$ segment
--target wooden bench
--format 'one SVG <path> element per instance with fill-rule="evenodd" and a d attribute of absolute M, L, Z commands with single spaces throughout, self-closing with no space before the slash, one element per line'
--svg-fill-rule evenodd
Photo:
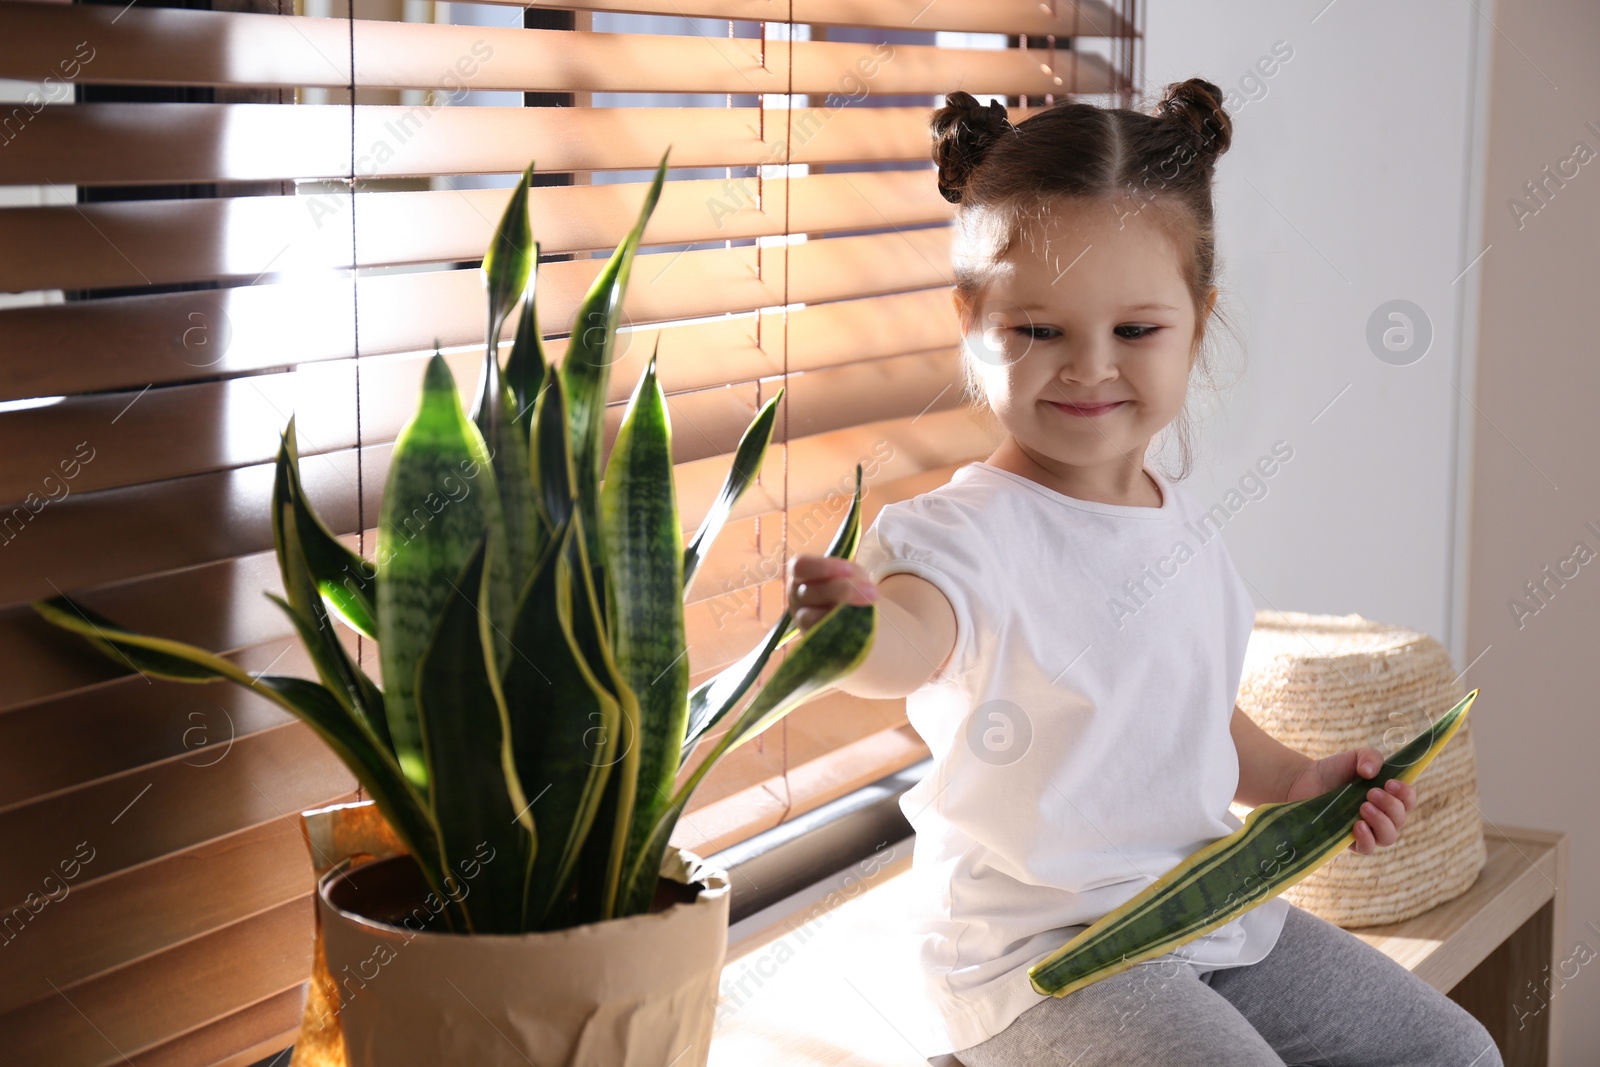
<path fill-rule="evenodd" d="M 880 850 L 876 857 L 807 894 L 795 894 L 799 909 L 744 936 L 732 930 L 709 1067 L 958 1067 L 953 1056 L 924 1057 L 915 1030 L 916 975 L 904 969 L 915 962 L 892 938 L 902 932 L 912 848 L 908 839 Z M 1352 930 L 1470 1010 L 1490 1030 L 1508 1067 L 1540 1067 L 1560 1060 L 1551 1047 L 1561 1000 L 1545 991 L 1558 985 L 1556 930 L 1564 929 L 1568 841 L 1565 834 L 1522 828 L 1486 828 L 1487 863 L 1466 893 L 1406 922 Z"/>

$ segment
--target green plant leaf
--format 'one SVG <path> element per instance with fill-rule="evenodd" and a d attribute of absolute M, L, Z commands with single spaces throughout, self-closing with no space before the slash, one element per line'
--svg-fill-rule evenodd
<path fill-rule="evenodd" d="M 855 470 L 855 481 L 852 505 L 844 521 L 830 543 L 826 553 L 829 557 L 853 560 L 859 546 L 861 527 L 862 466 L 858 463 Z"/>
<path fill-rule="evenodd" d="M 683 598 L 687 598 L 695 573 L 737 502 L 755 480 L 766 454 L 776 417 L 776 405 L 784 394 L 784 387 L 780 387 L 758 412 L 740 439 L 732 465 L 719 494 L 685 550 L 683 561 Z"/>
<path fill-rule="evenodd" d="M 297 716 L 317 733 L 365 789 L 423 871 L 434 891 L 444 899 L 437 829 L 420 796 L 405 779 L 399 767 L 367 725 L 349 711 L 323 685 L 289 676 L 252 676 L 232 662 L 206 650 L 180 642 L 133 633 L 64 595 L 32 602 L 32 608 L 50 623 L 83 636 L 109 657 L 147 675 L 195 684 L 227 679 L 262 696 Z"/>
<path fill-rule="evenodd" d="M 839 604 L 806 632 L 755 697 L 671 799 L 655 825 L 645 845 L 633 859 L 624 881 L 622 914 L 634 914 L 649 907 L 658 866 L 674 826 L 697 785 L 728 751 L 758 734 L 827 685 L 853 671 L 869 653 L 876 627 L 875 605 Z M 787 610 L 758 649 L 753 651 L 712 683 L 699 704 L 699 715 L 704 716 L 706 707 L 717 709 L 699 725 L 691 721 L 681 755 L 686 758 L 692 741 L 737 705 L 792 622 Z M 857 463 L 852 505 L 826 552 L 835 558 L 852 558 L 859 544 L 861 521 L 862 467 Z"/>
<path fill-rule="evenodd" d="M 786 611 L 768 632 L 762 641 L 738 661 L 696 687 L 690 695 L 688 703 L 689 713 L 678 762 L 681 770 L 701 737 L 723 719 L 731 709 L 737 705 L 757 678 L 786 634 L 799 634 L 793 626 L 792 615 Z"/>
<path fill-rule="evenodd" d="M 615 736 L 606 741 L 611 747 L 607 759 L 612 768 L 606 780 L 594 827 L 580 849 L 578 879 L 582 889 L 573 905 L 563 910 L 562 926 L 612 918 L 619 900 L 626 842 L 637 793 L 640 739 L 640 709 L 637 697 L 621 675 L 611 653 L 609 636 L 600 611 L 600 598 L 592 579 L 593 569 L 586 557 L 581 511 L 574 511 L 571 518 L 574 528 L 564 560 L 570 577 L 572 630 L 575 644 L 584 656 L 596 681 L 618 702 Z"/>
<path fill-rule="evenodd" d="M 528 192 L 534 165 L 530 162 L 513 191 L 482 262 L 488 299 L 488 315 L 486 342 L 491 359 L 498 363 L 498 342 L 503 324 L 517 300 L 525 291 L 533 265 L 533 243 L 528 214 Z"/>
<path fill-rule="evenodd" d="M 536 519 L 530 468 L 528 418 L 520 418 L 522 411 L 513 387 L 502 374 L 499 361 L 499 340 L 503 323 L 519 297 L 525 297 L 529 315 L 533 301 L 532 282 L 536 253 L 528 218 L 527 199 L 533 166 L 530 162 L 509 199 L 483 263 L 489 305 L 485 360 L 473 409 L 473 420 L 485 442 L 495 471 L 507 541 L 510 586 L 497 594 L 497 598 L 512 599 L 522 586 L 544 530 Z M 519 366 L 519 379 L 527 375 Z"/>
<path fill-rule="evenodd" d="M 1475 689 L 1386 759 L 1372 779 L 1356 777 L 1319 795 L 1291 802 L 1270 802 L 1254 806 L 1239 829 L 1200 847 L 1129 899 L 1096 920 L 1066 944 L 1028 967 L 1029 983 L 1037 993 L 1061 997 L 1179 947 L 1227 923 L 1305 879 L 1352 844 L 1368 788 L 1393 778 L 1412 783 L 1461 727 L 1480 690 Z"/>
<path fill-rule="evenodd" d="M 624 851 L 628 862 L 644 846 L 672 791 L 687 720 L 688 663 L 683 602 L 681 523 L 675 497 L 670 425 L 664 396 L 656 376 L 656 357 L 652 355 L 633 393 L 613 445 L 601 494 L 601 511 L 606 560 L 609 632 L 617 668 L 638 699 L 640 722 L 637 796 Z"/>
<path fill-rule="evenodd" d="M 568 420 L 565 403 L 565 387 L 559 375 L 552 375 L 538 397 L 535 406 L 533 435 L 530 442 L 531 460 L 538 502 L 543 520 L 552 531 L 566 525 L 575 507 L 576 482 L 568 436 Z"/>
<path fill-rule="evenodd" d="M 774 651 L 787 645 L 801 633 L 794 625 L 792 614 L 786 610 L 761 643 L 734 664 L 696 687 L 690 695 L 688 721 L 680 754 L 680 770 L 691 754 L 700 737 L 715 726 L 738 704 L 763 669 Z M 861 524 L 861 506 L 862 470 L 859 463 L 856 468 L 854 494 L 851 508 L 825 553 L 832 558 L 852 559 L 859 544 Z"/>
<path fill-rule="evenodd" d="M 523 428 L 524 436 L 532 436 L 535 403 L 549 375 L 549 366 L 538 325 L 535 299 L 539 258 L 539 246 L 536 240 L 532 245 L 532 269 L 529 274 L 512 349 L 505 366 L 505 378 L 512 391 L 516 407 L 516 415 Z"/>
<path fill-rule="evenodd" d="M 636 224 L 626 237 L 625 243 L 629 245 L 629 254 L 621 261 L 619 282 L 621 290 L 625 290 L 634 260 L 634 255 L 642 243 L 643 234 L 648 220 L 657 205 L 666 178 L 670 146 L 664 152 L 645 195 Z"/>
<path fill-rule="evenodd" d="M 306 563 L 319 593 L 337 617 L 369 639 L 377 640 L 375 569 L 336 538 L 314 511 L 305 495 L 300 476 L 294 419 L 292 415 L 281 438 L 273 503 L 275 536 L 284 520 L 280 510 L 285 503 L 292 505 L 294 523 L 299 535 Z M 289 588 L 288 576 L 284 575 L 285 589 Z"/>
<path fill-rule="evenodd" d="M 474 933 L 521 933 L 522 894 L 533 840 L 527 828 L 518 821 L 502 758 L 504 727 L 491 679 L 499 670 L 493 658 L 494 639 L 486 605 L 492 589 L 493 547 L 486 532 L 450 584 L 443 612 L 416 667 L 416 708 L 427 766 L 429 806 L 438 827 L 445 868 L 454 879 L 470 881 L 462 900 Z"/>
<path fill-rule="evenodd" d="M 626 875 L 619 915 L 637 914 L 648 909 L 656 882 L 661 858 L 678 819 L 698 785 L 728 752 L 760 733 L 839 678 L 851 673 L 868 655 L 875 635 L 877 617 L 875 605 L 840 604 L 836 605 L 804 635 L 752 701 L 672 797 Z"/>
<path fill-rule="evenodd" d="M 647 193 L 638 219 L 592 283 L 578 309 L 567 349 L 559 365 L 569 422 L 577 504 L 583 515 L 582 529 L 587 540 L 586 549 L 596 588 L 604 588 L 603 559 L 597 510 L 597 486 L 601 476 L 601 448 L 615 335 L 630 269 L 647 222 L 656 205 L 667 170 L 667 157 L 664 153 Z"/>
<path fill-rule="evenodd" d="M 593 827 L 611 768 L 621 713 L 619 704 L 590 671 L 571 631 L 570 569 L 564 560 L 574 531 L 569 521 L 553 536 L 520 601 L 512 637 L 512 659 L 505 669 L 501 705 L 505 712 L 514 790 L 513 798 L 524 824 L 535 834 L 538 846 L 524 892 L 524 930 L 561 929 L 552 923 L 572 887 L 580 852 Z"/>
<path fill-rule="evenodd" d="M 486 361 L 481 378 L 473 419 L 490 453 L 509 552 L 509 585 L 496 599 L 510 599 L 525 582 L 528 570 L 539 551 L 546 531 L 537 513 L 530 467 L 530 443 L 526 432 L 514 414 L 514 399 L 492 355 Z"/>
<path fill-rule="evenodd" d="M 381 669 L 385 684 L 385 708 L 395 753 L 408 779 L 420 789 L 427 789 L 428 779 L 414 697 L 415 671 L 452 591 L 450 583 L 459 573 L 487 528 L 493 553 L 489 563 L 494 594 L 488 607 L 497 640 L 496 662 L 504 662 L 513 607 L 500 496 L 482 435 L 462 411 L 454 380 L 444 359 L 436 352 L 427 365 L 419 409 L 401 430 L 393 449 L 382 505 L 378 538 L 377 612 Z"/>
<path fill-rule="evenodd" d="M 372 731 L 376 740 L 392 755 L 383 708 L 383 695 L 370 678 L 345 656 L 345 666 L 340 666 L 333 655 L 312 651 L 313 660 L 324 687 L 347 711 L 356 716 Z M 276 604 L 290 621 L 308 652 L 328 642 L 328 638 L 322 635 L 330 628 L 325 613 L 320 624 L 307 617 L 291 604 L 275 594 L 267 592 L 266 596 Z"/>
<path fill-rule="evenodd" d="M 273 504 L 273 522 L 277 556 L 287 601 L 268 593 L 294 624 L 326 688 L 345 708 L 361 718 L 388 752 L 393 753 L 381 691 L 360 667 L 351 660 L 330 619 L 307 562 L 301 532 L 307 524 L 296 513 L 305 509 L 297 506 L 293 489 L 296 462 L 292 418 L 278 455 Z"/>

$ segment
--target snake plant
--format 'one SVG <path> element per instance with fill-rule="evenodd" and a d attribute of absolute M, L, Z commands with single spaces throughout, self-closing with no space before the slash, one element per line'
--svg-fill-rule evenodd
<path fill-rule="evenodd" d="M 1356 778 L 1319 795 L 1291 802 L 1264 803 L 1252 809 L 1241 828 L 1200 848 L 1124 903 L 1107 913 L 1062 947 L 1033 964 L 1028 972 L 1033 990 L 1058 998 L 1181 946 L 1255 908 L 1302 881 L 1341 852 L 1354 840 L 1354 828 L 1369 785 L 1393 778 L 1412 783 L 1459 731 L 1480 690 L 1474 689 L 1387 759 L 1373 779 Z"/>
<path fill-rule="evenodd" d="M 557 368 L 546 361 L 534 308 L 538 255 L 526 210 L 531 164 L 514 191 L 483 262 L 488 302 L 484 370 L 470 417 L 437 349 L 426 366 L 419 408 L 398 434 L 386 483 L 373 564 L 344 546 L 317 515 L 303 491 L 292 416 L 280 438 L 271 519 L 284 596 L 269 593 L 310 653 L 319 680 L 251 673 L 204 649 L 130 631 L 64 595 L 33 602 L 41 616 L 146 675 L 199 684 L 224 679 L 253 690 L 305 721 L 347 766 L 411 853 L 455 933 L 509 933 L 552 930 L 649 911 L 672 832 L 693 791 L 723 756 L 862 663 L 876 633 L 875 607 L 840 604 L 801 637 L 787 611 L 747 656 L 691 689 L 683 608 L 696 570 L 765 457 L 782 388 L 764 404 L 742 436 L 720 494 L 691 540 L 684 545 L 673 478 L 670 423 L 653 353 L 634 388 L 605 466 L 600 449 L 615 336 L 631 265 L 667 174 L 664 154 L 636 221 L 581 301 L 566 353 Z M 382 688 L 347 654 L 336 627 L 346 626 L 378 644 Z M 855 499 L 827 554 L 852 559 L 860 537 L 861 467 L 857 464 Z M 683 774 L 697 742 L 722 723 L 728 726 L 702 761 Z M 499 356 L 502 330 L 519 300 L 522 306 L 505 366 Z M 754 685 L 775 651 L 791 646 L 763 686 Z"/>

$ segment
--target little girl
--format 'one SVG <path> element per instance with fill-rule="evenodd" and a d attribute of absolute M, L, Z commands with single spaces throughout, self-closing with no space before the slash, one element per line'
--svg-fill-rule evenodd
<path fill-rule="evenodd" d="M 933 116 L 939 191 L 958 206 L 952 252 L 967 385 L 1004 431 L 992 455 L 959 468 L 943 487 L 882 507 L 853 562 L 801 554 L 790 562 L 788 603 L 803 630 L 839 602 L 877 602 L 880 626 L 867 660 L 838 686 L 863 697 L 907 697 L 908 718 L 933 753 L 935 769 L 900 800 L 913 829 L 920 951 L 939 1047 L 968 1067 L 1380 1065 L 1498 1067 L 1502 1059 L 1484 1027 L 1462 1008 L 1362 939 L 1276 896 L 1202 937 L 1058 999 L 1032 990 L 1027 970 L 1198 849 L 1242 826 L 1228 805 L 1298 800 L 1377 773 L 1384 754 L 1367 746 L 1315 761 L 1275 741 L 1235 707 L 1255 607 L 1214 526 L 1179 481 L 1145 465 L 1151 438 L 1175 419 L 1181 436 L 1187 389 L 1216 299 L 1211 175 L 1233 132 L 1216 85 L 1194 79 L 1168 87 L 1155 115 L 1065 101 L 1011 126 L 1004 108 L 956 91 Z M 1350 848 L 1361 855 L 1392 844 L 1416 800 L 1411 784 L 1373 781 Z"/>

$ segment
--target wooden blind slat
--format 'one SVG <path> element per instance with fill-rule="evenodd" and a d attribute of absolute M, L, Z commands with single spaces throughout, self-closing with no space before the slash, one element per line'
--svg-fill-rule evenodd
<path fill-rule="evenodd" d="M 1110 91 L 1110 68 L 1098 57 L 1061 50 L 1052 64 L 1024 52 L 836 42 L 798 42 L 689 35 L 679 37 L 356 21 L 352 30 L 358 87 L 459 89 L 709 93 L 816 93 L 859 98 L 867 93 L 940 93 L 959 85 L 976 92 L 1030 95 L 1065 92 L 1100 93 Z M 0 76 L 36 81 L 55 73 L 56 57 L 76 55 L 81 42 L 93 42 L 91 62 L 82 65 L 80 80 L 96 83 L 337 88 L 350 84 L 351 29 L 342 19 L 134 8 L 125 13 L 95 7 L 14 1 L 0 7 Z"/>
<path fill-rule="evenodd" d="M 160 951 L 173 942 L 199 936 L 309 894 L 315 888 L 305 840 L 295 819 L 275 818 L 251 828 L 210 841 L 156 863 L 141 865 L 108 877 L 94 878 L 98 859 L 82 867 L 80 878 L 67 884 L 67 896 L 44 907 L 6 947 L 7 967 L 0 971 L 0 1016 L 18 1007 L 57 996 L 49 982 L 63 990 Z M 359 799 L 353 791 L 341 800 Z"/>
<path fill-rule="evenodd" d="M 789 440 L 903 416 L 915 419 L 930 412 L 952 409 L 961 401 L 961 390 L 954 384 L 960 377 L 960 350 L 952 348 L 865 362 L 790 377 L 785 396 L 791 419 L 784 429 Z"/>
<path fill-rule="evenodd" d="M 924 415 L 884 420 L 799 439 L 788 447 L 787 490 L 791 505 L 842 498 L 845 508 L 853 490 L 854 466 L 859 462 L 865 467 L 876 459 L 880 478 L 889 479 L 904 477 L 935 467 L 990 454 L 999 441 L 964 408 L 933 410 Z M 741 501 L 733 510 L 735 516 L 755 514 L 760 510 Z"/>
<path fill-rule="evenodd" d="M 226 760 L 210 768 L 198 768 L 179 759 L 143 768 L 0 813 L 0 847 L 9 860 L 0 871 L 0 901 L 6 901 L 0 920 L 13 915 L 29 893 L 40 892 L 40 881 L 86 841 L 94 857 L 83 869 L 87 878 L 100 878 L 299 811 L 325 804 L 356 789 L 356 782 L 333 753 L 306 725 L 298 721 L 236 741 Z M 17 938 L 28 935 L 27 924 L 22 922 Z"/>
<path fill-rule="evenodd" d="M 840 524 L 849 505 L 848 495 L 831 493 L 819 499 L 794 502 L 787 510 L 732 521 L 726 526 L 714 550 L 701 567 L 691 594 L 694 601 L 716 600 L 712 618 L 723 618 L 760 597 L 763 584 L 783 575 L 786 559 L 801 553 L 822 554 Z M 863 529 L 869 528 L 883 504 L 943 485 L 960 465 L 987 456 L 987 450 L 898 478 L 886 477 L 883 458 L 893 459 L 895 446 L 888 438 L 878 450 L 863 457 Z M 853 478 L 853 464 L 845 473 Z"/>
<path fill-rule="evenodd" d="M 243 594 L 279 590 L 275 556 L 265 550 L 245 556 L 97 588 L 67 586 L 91 608 L 137 631 L 158 634 L 226 653 L 287 635 L 287 622 L 265 596 Z M 787 447 L 789 508 L 805 508 L 796 525 L 812 537 L 820 528 L 834 529 L 847 506 L 857 461 L 869 470 L 874 462 L 884 479 L 900 478 L 990 452 L 995 444 L 964 409 L 952 409 L 799 438 Z M 9 679 L 0 710 L 55 697 L 124 676 L 127 672 L 71 635 L 45 623 L 23 603 L 0 608 L 0 675 Z M 719 490 L 728 468 L 725 456 L 679 464 L 675 473 L 682 513 L 696 524 Z M 732 522 L 784 510 L 781 479 L 764 477 L 734 506 Z M 307 465 L 308 492 L 337 533 L 353 525 L 353 517 L 323 506 Z M 723 641 L 718 659 L 708 651 L 704 662 L 711 666 L 739 658 L 750 646 Z M 368 531 L 368 556 L 376 550 L 372 532 Z M 52 595 L 48 582 L 40 594 Z M 126 569 L 108 562 L 107 570 Z"/>
<path fill-rule="evenodd" d="M 117 386 L 141 388 L 165 365 L 164 380 L 215 376 L 214 367 L 260 368 L 347 355 L 353 348 L 349 285 L 300 282 L 0 310 L 0 356 L 19 356 L 0 360 L 0 398 L 48 396 Z M 739 247 L 642 256 L 636 262 L 622 309 L 625 326 L 919 289 L 949 281 L 948 226 L 825 239 L 777 248 Z M 366 354 L 431 350 L 435 338 L 444 344 L 482 343 L 482 274 L 474 271 L 436 271 L 365 278 L 360 281 L 361 351 Z M 537 298 L 542 328 L 558 333 L 569 330 L 580 301 L 603 263 L 593 260 L 546 264 L 540 271 Z M 84 365 L 65 365 L 50 356 L 70 343 Z"/>
<path fill-rule="evenodd" d="M 73 597 L 135 631 L 160 635 L 225 653 L 273 639 L 281 639 L 273 653 L 281 652 L 290 643 L 287 619 L 261 592 L 279 592 L 276 560 L 272 553 L 264 552 L 175 573 L 150 575 L 104 587 L 72 589 Z M 88 647 L 82 639 L 44 622 L 29 606 L 19 603 L 0 608 L 0 664 L 9 683 L 0 695 L 0 712 L 125 677 L 131 669 Z"/>
<path fill-rule="evenodd" d="M 294 297 L 281 290 L 256 285 L 233 290 L 121 298 L 0 311 L 0 400 L 127 389 L 124 405 L 146 386 L 207 375 L 222 378 L 282 366 L 289 345 L 299 366 L 349 357 L 337 348 L 337 322 L 322 321 L 323 330 L 307 330 L 270 313 Z M 776 310 L 658 328 L 628 327 L 617 335 L 609 402 L 624 402 L 660 337 L 659 375 L 668 393 L 766 377 L 787 368 L 794 372 L 954 345 L 959 339 L 949 293 L 942 288 L 815 304 L 786 313 Z M 481 340 L 482 323 L 464 311 L 421 308 L 446 348 Z M 385 320 L 363 319 L 362 352 L 367 355 L 416 350 L 419 330 L 403 332 Z M 362 306 L 391 306 L 417 291 L 415 282 L 379 277 L 362 281 Z M 90 342 L 71 362 L 48 358 L 46 353 Z M 559 364 L 567 341 L 556 337 L 546 341 L 548 358 Z M 185 349 L 184 330 L 196 330 L 194 347 Z M 53 454 L 50 468 L 72 450 Z M 0 421 L 22 415 L 21 411 L 0 415 Z M 298 290 L 309 302 L 316 290 Z M 541 316 L 548 314 L 541 295 Z"/>
<path fill-rule="evenodd" d="M 652 168 L 670 146 L 673 167 L 923 160 L 930 154 L 927 107 L 812 107 L 783 113 L 747 108 L 529 108 L 362 105 L 354 109 L 355 174 L 366 178 L 521 172 L 531 158 L 549 172 Z M 335 179 L 351 171 L 351 108 L 334 105 L 185 104 L 179 116 L 161 104 L 96 103 L 45 106 L 28 122 L 28 135 L 9 141 L 0 157 L 0 184 L 77 185 Z"/>
<path fill-rule="evenodd" d="M 177 945 L 167 951 L 0 1018 L 0 1032 L 7 1036 L 7 1054 L 18 1064 L 66 1063 L 86 1067 L 117 1067 L 149 1047 L 166 1043 L 172 1036 L 205 1024 L 246 1004 L 282 993 L 303 983 L 311 965 L 312 897 L 307 895 L 200 938 Z"/>
<path fill-rule="evenodd" d="M 275 464 L 265 459 L 250 465 L 68 496 L 34 509 L 26 500 L 0 512 L 0 524 L 11 523 L 5 548 L 14 565 L 0 579 L 0 603 L 11 603 L 70 589 L 271 549 L 273 543 L 269 516 Z M 772 440 L 777 443 L 857 426 L 873 416 L 916 416 L 955 407 L 961 397 L 950 385 L 960 353 L 948 350 L 867 362 L 791 378 L 785 404 L 779 410 Z M 724 466 L 760 405 L 753 385 L 676 394 L 668 398 L 675 463 L 716 460 Z M 307 493 L 329 523 L 343 530 L 355 509 L 355 451 L 348 449 L 305 456 L 303 473 Z M 103 440 L 110 477 L 134 479 L 165 473 L 173 460 L 138 447 L 150 429 L 134 423 L 127 438 Z M 378 441 L 363 446 L 369 513 L 376 514 L 377 496 L 387 476 L 388 446 Z M 414 393 L 395 388 L 389 412 L 377 412 L 377 421 L 392 429 L 414 410 Z M 616 404 L 607 409 L 602 458 L 619 431 L 626 407 Z M 422 359 L 386 368 L 395 378 L 420 380 Z M 259 420 L 259 446 L 275 447 L 278 420 Z M 95 553 L 105 529 L 119 530 L 117 554 Z M 460 370 L 475 367 L 478 357 L 466 352 L 455 357 Z M 457 373 L 458 389 L 471 390 L 477 373 Z M 320 449 L 347 442 L 312 438 Z M 185 426 L 165 427 L 181 440 Z M 174 525 L 173 515 L 191 516 L 190 521 Z M 698 513 L 686 500 L 686 515 Z"/>
<path fill-rule="evenodd" d="M 66 497 L 37 510 L 13 506 L 0 515 L 0 524 L 27 517 L 4 546 L 9 565 L 0 575 L 0 604 L 11 604 L 77 589 L 258 552 L 271 552 L 273 541 L 270 506 L 275 468 L 270 462 L 239 468 Z M 354 449 L 308 457 L 301 467 L 307 492 L 329 525 L 338 530 L 356 526 L 356 458 Z M 365 448 L 363 488 L 367 515 L 377 516 L 391 445 L 378 445 Z M 107 530 L 116 530 L 116 552 L 105 552 Z M 277 610 L 263 595 L 259 602 L 276 614 Z"/>
<path fill-rule="evenodd" d="M 925 289 L 858 299 L 815 303 L 786 312 L 771 310 L 755 315 L 740 314 L 705 322 L 657 327 L 636 326 L 618 335 L 610 381 L 609 403 L 624 403 L 660 340 L 657 371 L 664 390 L 670 394 L 740 383 L 782 374 L 786 368 L 791 375 L 957 345 L 961 341 L 948 290 Z M 547 340 L 546 351 L 553 363 L 564 358 L 566 339 Z M 676 358 L 690 352 L 693 358 Z"/>
<path fill-rule="evenodd" d="M 563 7 L 581 11 L 611 11 L 684 17 L 691 16 L 740 20 L 806 23 L 924 31 L 937 30 L 1090 37 L 1139 35 L 1136 27 L 1102 0 L 991 0 L 982 4 L 964 0 L 769 0 L 564 0 Z M 521 6 L 520 0 L 483 0 L 488 3 Z"/>
<path fill-rule="evenodd" d="M 354 361 L 311 363 L 286 373 L 254 375 L 215 382 L 75 396 L 56 404 L 0 413 L 0 452 L 15 458 L 0 471 L 0 502 L 25 502 L 29 495 L 58 498 L 51 507 L 77 494 L 274 461 L 281 433 L 290 416 L 295 416 L 300 455 L 306 457 L 353 446 L 356 439 Z M 409 390 L 405 396 L 385 397 L 371 414 L 362 410 L 369 441 L 392 440 L 398 433 L 403 406 L 414 408 L 421 367 L 405 362 L 370 365 L 362 375 L 362 390 L 383 397 L 389 388 Z M 476 371 L 481 360 L 464 353 L 452 358 L 452 369 Z M 0 506 L 0 538 L 21 537 L 26 526 L 4 526 L 8 510 Z"/>
<path fill-rule="evenodd" d="M 250 1067 L 285 1050 L 297 1040 L 302 1018 L 307 983 L 303 983 L 247 1006 L 141 1053 L 138 1067 Z M 287 1067 L 286 1063 L 279 1062 L 269 1067 Z"/>
<path fill-rule="evenodd" d="M 238 686 L 185 684 L 127 674 L 121 679 L 19 707 L 0 715 L 0 751 L 8 755 L 8 772 L 0 780 L 0 811 L 145 765 L 176 758 L 200 769 L 225 757 L 234 741 L 293 721 L 293 716 L 273 703 Z M 241 650 L 231 659 L 245 671 L 313 677 L 316 669 L 302 645 L 279 640 Z M 340 634 L 353 659 L 357 654 L 355 635 L 341 626 Z M 94 738 L 93 746 L 82 745 L 83 738 Z"/>
<path fill-rule="evenodd" d="M 12 257 L 0 264 L 0 291 L 87 289 L 229 279 L 348 269 L 353 259 L 348 196 L 312 193 L 304 196 L 216 198 L 181 201 L 134 201 L 0 210 L 0 246 L 41 250 L 38 257 Z M 645 244 L 671 245 L 780 235 L 785 232 L 823 233 L 947 222 L 952 206 L 939 195 L 929 170 L 814 175 L 789 179 L 740 178 L 667 183 L 645 233 Z M 509 194 L 508 190 L 442 190 L 357 194 L 355 262 L 364 267 L 481 260 Z M 631 183 L 535 188 L 528 195 L 532 228 L 543 255 L 614 249 L 634 223 L 646 186 Z"/>
<path fill-rule="evenodd" d="M 276 462 L 280 433 L 292 413 L 303 460 L 355 446 L 353 361 L 306 365 L 291 372 L 250 376 L 217 382 L 69 398 L 59 404 L 0 414 L 0 451 L 15 461 L 0 473 L 0 516 L 0 536 L 8 547 L 48 508 L 90 492 Z M 839 427 L 865 410 L 880 415 L 915 413 L 944 398 L 958 352 L 942 350 L 876 359 L 793 377 L 772 440 L 780 442 L 792 436 L 784 419 L 794 419 L 793 437 Z M 741 383 L 736 375 L 714 388 L 668 394 L 669 413 L 676 428 L 674 455 L 679 462 L 732 453 L 760 404 L 751 379 Z M 375 446 L 393 440 L 413 411 L 428 356 L 370 364 L 362 376 L 364 443 Z M 649 357 L 629 345 L 630 365 L 614 368 L 603 440 L 605 454 L 618 432 L 635 379 L 631 364 Z M 468 350 L 445 355 L 468 411 L 484 364 L 480 352 Z M 873 402 L 883 389 L 891 389 L 896 406 L 886 409 Z M 842 387 L 853 401 L 840 405 L 828 391 Z M 56 456 L 82 456 L 83 462 L 52 463 Z M 226 436 L 210 433 L 219 420 L 230 427 Z M 354 486 L 346 481 L 341 498 L 353 499 Z M 688 363 L 685 349 L 674 348 L 678 362 Z M 765 387 L 769 393 L 781 385 L 781 375 Z M 887 375 L 907 375 L 886 386 Z M 39 528 L 54 528 L 47 516 Z M 939 406 L 954 405 L 952 395 Z"/>

